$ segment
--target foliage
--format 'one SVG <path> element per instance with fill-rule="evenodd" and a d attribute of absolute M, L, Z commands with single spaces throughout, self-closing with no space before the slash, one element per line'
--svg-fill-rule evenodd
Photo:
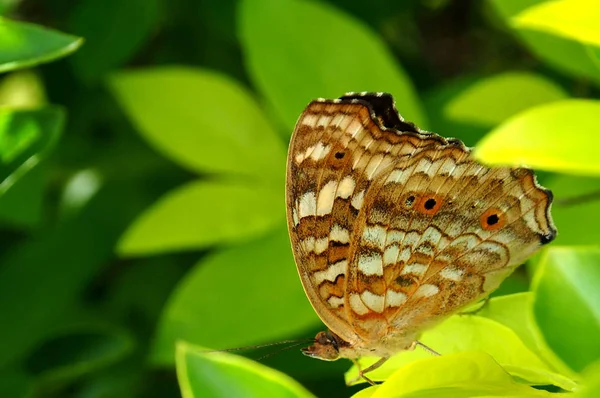
<path fill-rule="evenodd" d="M 74 5 L 65 0 L 0 1 L 0 176 L 0 219 L 4 247 L 0 257 L 0 397 L 148 397 L 253 396 L 462 397 L 485 396 L 538 397 L 554 396 L 595 397 L 600 393 L 600 269 L 599 226 L 600 154 L 594 135 L 600 118 L 600 32 L 593 0 L 379 1 L 372 4 L 356 0 L 241 0 L 237 1 L 83 0 Z M 422 341 L 444 355 L 435 358 L 421 349 L 400 353 L 370 375 L 381 384 L 369 387 L 361 380 L 346 388 L 342 375 L 351 383 L 358 371 L 346 361 L 327 363 L 304 357 L 295 349 L 272 355 L 262 364 L 233 354 L 211 350 L 311 337 L 323 327 L 304 295 L 290 251 L 283 196 L 286 144 L 298 114 L 313 97 L 335 98 L 347 91 L 391 91 L 403 116 L 422 127 L 476 145 L 475 156 L 489 164 L 528 164 L 540 171 L 540 181 L 555 193 L 553 213 L 560 237 L 504 283 L 491 300 L 474 313 L 457 315 L 423 334 Z M 363 367 L 376 359 L 362 358 Z"/>

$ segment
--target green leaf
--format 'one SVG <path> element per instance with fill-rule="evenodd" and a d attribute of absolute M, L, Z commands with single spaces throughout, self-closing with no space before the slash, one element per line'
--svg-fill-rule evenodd
<path fill-rule="evenodd" d="M 284 201 L 280 191 L 258 185 L 253 186 L 233 183 L 202 181 L 194 181 L 170 192 L 147 210 L 129 227 L 119 244 L 119 253 L 126 255 L 145 255 L 168 251 L 202 248 L 217 244 L 227 244 L 243 241 L 265 233 L 281 222 L 285 214 Z"/>
<path fill-rule="evenodd" d="M 542 31 L 590 45 L 600 46 L 600 28 L 597 22 L 600 18 L 600 11 L 595 0 L 561 0 L 538 4 L 524 10 L 512 18 L 514 25 L 518 28 L 522 28 Z"/>
<path fill-rule="evenodd" d="M 553 394 L 516 383 L 510 376 L 493 358 L 486 354 L 474 352 L 464 352 L 464 353 L 445 355 L 439 357 L 422 359 L 414 362 L 397 371 L 373 393 L 372 398 L 399 397 L 451 397 L 462 398 L 495 396 L 508 397 L 549 397 Z"/>
<path fill-rule="evenodd" d="M 545 170 L 576 174 L 600 175 L 600 158 L 594 145 L 582 145 L 581 143 L 594 141 L 597 127 L 600 122 L 600 101 L 586 100 L 565 100 L 533 108 L 511 118 L 496 128 L 479 143 L 474 152 L 474 156 L 485 163 L 501 165 L 522 164 Z"/>
<path fill-rule="evenodd" d="M 577 388 L 577 383 L 573 380 L 578 378 L 556 355 L 548 346 L 542 336 L 533 316 L 533 305 L 534 297 L 532 291 L 504 296 L 491 298 L 476 315 L 482 316 L 493 320 L 506 326 L 516 333 L 526 346 L 553 368 L 555 372 L 547 375 L 552 378 L 548 380 L 551 384 L 559 386 L 564 389 L 571 391 Z"/>
<path fill-rule="evenodd" d="M 541 261 L 534 280 L 534 291 L 535 295 L 534 310 L 536 321 L 547 343 L 572 369 L 579 371 L 600 358 L 600 292 L 600 249 L 595 247 L 585 248 L 555 247 L 548 249 Z"/>
<path fill-rule="evenodd" d="M 310 327 L 320 323 L 307 299 L 300 283 L 290 248 L 287 229 L 282 225 L 275 233 L 263 239 L 217 252 L 199 262 L 178 286 L 167 304 L 160 322 L 154 347 L 153 360 L 157 363 L 173 363 L 175 342 L 181 340 L 220 349 L 237 347 L 260 343 L 277 341 L 294 333 L 305 332 Z"/>
<path fill-rule="evenodd" d="M 530 384 L 541 385 L 559 383 L 568 387 L 569 383 L 560 375 L 555 373 L 552 368 L 527 347 L 524 344 L 514 331 L 503 325 L 490 319 L 469 315 L 455 315 L 433 329 L 426 331 L 419 341 L 437 351 L 444 357 L 449 354 L 465 351 L 482 351 L 490 355 L 512 375 Z M 374 380 L 385 380 L 395 371 L 419 359 L 431 357 L 430 353 L 418 347 L 413 351 L 404 351 L 394 356 L 379 368 L 368 374 Z M 346 374 L 346 380 L 353 380 L 358 375 L 356 367 L 352 367 Z M 362 368 L 370 365 L 376 359 L 359 360 Z"/>
<path fill-rule="evenodd" d="M 177 374 L 183 398 L 193 398 L 210 396 L 215 398 L 242 397 L 314 397 L 298 383 L 284 374 L 248 359 L 221 352 L 215 353 L 203 353 L 199 348 L 195 348 L 186 343 L 180 342 L 177 346 L 176 362 L 177 368 Z"/>
<path fill-rule="evenodd" d="M 383 91 L 393 93 L 399 111 L 406 119 L 426 128 L 426 121 L 414 88 L 409 79 L 380 38 L 362 23 L 322 2 L 297 1 L 243 0 L 240 9 L 240 39 L 243 45 L 247 67 L 254 82 L 291 134 L 295 122 L 306 105 L 312 100 L 319 97 L 336 98 L 350 91 Z"/>
<path fill-rule="evenodd" d="M 557 85 L 544 77 L 533 73 L 521 72 L 507 72 L 476 81 L 453 98 L 444 106 L 443 111 L 446 117 L 455 121 L 460 122 L 491 127 L 501 123 L 508 118 L 520 112 L 538 105 L 567 98 L 566 93 Z"/>
<path fill-rule="evenodd" d="M 600 243 L 600 228 L 596 228 L 600 223 L 600 201 L 597 199 L 600 191 L 600 178 L 566 176 L 559 175 L 546 181 L 545 186 L 552 190 L 555 199 L 552 208 L 552 217 L 559 233 L 552 245 L 594 245 Z"/>
<path fill-rule="evenodd" d="M 25 364 L 28 371 L 36 377 L 41 389 L 44 385 L 48 390 L 52 386 L 79 379 L 84 376 L 115 364 L 131 353 L 134 344 L 131 336 L 126 331 L 103 326 L 88 326 L 65 330 L 45 341 L 31 353 Z"/>
<path fill-rule="evenodd" d="M 234 173 L 277 182 L 283 181 L 285 166 L 285 151 L 281 142 L 251 95 L 242 87 L 228 77 L 205 70 L 179 67 L 164 67 L 140 71 L 119 73 L 111 79 L 111 89 L 142 135 L 159 151 L 185 167 L 198 172 L 219 172 Z"/>
<path fill-rule="evenodd" d="M 4 72 L 21 68 L 33 66 L 42 63 L 49 62 L 67 55 L 73 52 L 79 48 L 84 41 L 80 38 L 75 36 L 69 35 L 35 25 L 27 23 L 13 21 L 0 17 L 0 72 Z"/>
<path fill-rule="evenodd" d="M 581 388 L 574 397 L 577 398 L 595 398 L 600 396 L 600 360 L 591 365 L 585 370 L 584 375 L 584 383 Z"/>
<path fill-rule="evenodd" d="M 0 108 L 0 195 L 4 193 L 20 178 L 40 162 L 55 145 L 62 131 L 64 120 L 64 111 L 60 107 L 49 106 L 49 107 L 33 110 L 13 110 L 6 108 Z"/>
<path fill-rule="evenodd" d="M 157 22 L 159 15 L 159 0 L 130 0 L 126 1 L 114 0 L 84 0 L 76 4 L 70 19 L 70 30 L 86 38 L 86 45 L 71 58 L 76 72 L 85 80 L 98 79 L 107 72 L 123 64 L 132 57 L 150 35 Z"/>
<path fill-rule="evenodd" d="M 533 54 L 551 66 L 564 73 L 589 79 L 600 85 L 600 70 L 599 65 L 600 49 L 548 33 L 529 29 L 524 27 L 515 29 L 516 34 Z M 530 7 L 554 2 L 547 0 L 489 0 L 494 7 L 509 27 L 515 28 L 511 18 Z"/>

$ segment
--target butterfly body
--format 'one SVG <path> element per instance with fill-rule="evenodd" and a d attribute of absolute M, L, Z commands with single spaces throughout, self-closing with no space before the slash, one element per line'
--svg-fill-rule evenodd
<path fill-rule="evenodd" d="M 399 116 L 390 94 L 348 94 L 338 100 L 317 100 L 308 105 L 298 121 L 289 147 L 286 190 L 289 232 L 296 263 L 307 297 L 330 332 L 317 335 L 315 344 L 304 351 L 308 355 L 327 360 L 368 356 L 388 357 L 402 350 L 412 349 L 421 332 L 492 292 L 520 263 L 557 235 L 550 216 L 551 193 L 538 185 L 532 171 L 524 168 L 488 167 L 477 162 L 461 141 L 422 131 Z"/>

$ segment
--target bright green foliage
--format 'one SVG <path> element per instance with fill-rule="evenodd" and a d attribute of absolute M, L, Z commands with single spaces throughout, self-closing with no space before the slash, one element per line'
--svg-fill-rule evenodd
<path fill-rule="evenodd" d="M 283 221 L 285 216 L 285 209 L 280 192 L 260 185 L 256 186 L 228 183 L 214 183 L 202 181 L 195 181 L 170 192 L 157 202 L 132 224 L 120 242 L 119 251 L 124 254 L 150 254 L 167 251 L 204 247 L 219 243 L 229 243 L 246 240 L 254 236 L 260 235 Z M 191 214 L 184 213 L 180 209 L 197 209 Z M 253 211 L 246 211 L 249 207 Z"/>
<path fill-rule="evenodd" d="M 584 44 L 600 47 L 600 31 L 597 27 L 597 23 L 600 18 L 600 10 L 594 0 L 560 0 L 549 2 L 541 3 L 524 10 L 512 18 L 514 24 L 517 28 L 543 31 L 554 35 L 563 37 Z"/>
<path fill-rule="evenodd" d="M 549 346 L 574 370 L 581 371 L 597 359 L 600 350 L 600 318 L 600 249 L 596 248 L 581 248 L 553 247 L 547 251 L 542 260 L 535 279 L 533 289 L 535 295 L 534 310 L 535 317 Z"/>
<path fill-rule="evenodd" d="M 529 384 L 538 385 L 554 384 L 570 390 L 574 388 L 574 382 L 556 372 L 528 347 L 524 343 L 514 331 L 492 320 L 476 316 L 457 315 L 435 328 L 424 333 L 421 340 L 424 344 L 435 349 L 444 356 L 448 354 L 466 351 L 481 351 L 489 354 L 511 374 Z M 412 352 L 403 352 L 395 356 L 378 369 L 369 374 L 374 380 L 387 380 L 394 371 L 418 359 L 431 357 L 431 354 L 419 348 Z M 355 367 L 346 374 L 346 381 L 353 380 L 358 375 Z M 365 367 L 376 361 L 372 360 L 361 360 L 361 366 Z"/>
<path fill-rule="evenodd" d="M 580 7 L 577 3 L 582 3 L 578 2 L 546 0 L 489 0 L 505 23 L 512 28 L 517 36 L 530 51 L 550 66 L 570 75 L 587 78 L 598 84 L 600 83 L 600 69 L 598 65 L 598 59 L 600 55 L 600 48 L 588 45 L 563 35 L 557 35 L 557 29 L 541 31 L 537 28 L 533 29 L 527 25 L 521 26 L 513 19 L 524 13 L 535 13 L 536 7 L 556 7 L 545 3 L 565 3 L 557 6 L 563 9 L 572 7 L 574 11 L 568 12 L 569 16 L 568 24 L 572 26 L 581 23 L 585 24 L 585 12 L 578 11 Z M 556 17 L 553 22 L 548 22 L 555 26 L 557 22 Z M 577 19 L 578 15 L 584 19 Z M 554 15 L 560 19 L 562 17 Z"/>
<path fill-rule="evenodd" d="M 0 317 L 0 396 L 23 398 L 141 398 L 262 396 L 391 397 L 597 397 L 600 393 L 600 295 L 600 151 L 598 147 L 600 61 L 600 27 L 592 0 L 490 0 L 483 2 L 364 0 L 175 0 L 82 0 L 71 6 L 64 0 L 0 1 L 0 72 L 11 72 L 0 77 Z M 372 387 L 362 380 L 346 386 L 359 372 L 347 359 L 329 363 L 303 357 L 296 347 L 268 346 L 263 365 L 230 353 L 206 351 L 312 337 L 324 327 L 306 298 L 294 264 L 285 221 L 284 183 L 287 142 L 300 112 L 312 99 L 365 90 L 392 92 L 402 117 L 440 135 L 462 139 L 484 163 L 534 166 L 541 183 L 555 193 L 552 211 L 559 234 L 556 240 L 514 273 L 486 303 L 480 303 L 424 332 L 420 341 L 442 354 L 439 358 L 420 348 L 398 354 L 368 376 L 383 383 Z M 86 45 L 66 60 L 45 65 L 76 50 L 85 39 Z M 362 358 L 362 367 L 378 359 Z M 246 356 L 260 357 L 254 349 Z"/>
<path fill-rule="evenodd" d="M 238 397 L 243 398 L 247 397 L 300 398 L 309 398 L 313 396 L 295 381 L 284 374 L 244 358 L 224 353 L 203 353 L 199 348 L 195 348 L 186 343 L 178 343 L 177 348 L 177 373 L 182 392 L 183 398 L 196 398 L 208 396 Z"/>
<path fill-rule="evenodd" d="M 375 398 L 388 397 L 439 397 L 444 396 L 462 398 L 490 396 L 509 397 L 549 397 L 553 395 L 544 391 L 540 391 L 516 382 L 510 376 L 493 358 L 485 354 L 467 351 L 459 354 L 446 355 L 438 358 L 427 358 L 416 361 L 392 374 L 386 383 L 376 388 L 371 397 Z"/>
<path fill-rule="evenodd" d="M 595 136 L 594 129 L 600 121 L 600 101 L 584 100 L 566 100 L 533 108 L 509 119 L 496 128 L 478 144 L 475 153 L 476 158 L 487 163 L 504 165 L 513 164 L 522 164 L 544 170 L 577 174 L 600 175 L 600 160 L 598 149 L 593 145 L 582 145 L 583 142 L 591 142 Z M 570 139 L 563 139 L 566 134 Z"/>
<path fill-rule="evenodd" d="M 449 119 L 459 122 L 490 127 L 498 124 L 510 117 L 529 108 L 546 103 L 563 99 L 567 96 L 564 91 L 554 83 L 538 75 L 519 72 L 512 72 L 481 79 L 454 96 L 442 109 L 444 116 Z M 482 108 L 481 104 L 489 104 Z"/>

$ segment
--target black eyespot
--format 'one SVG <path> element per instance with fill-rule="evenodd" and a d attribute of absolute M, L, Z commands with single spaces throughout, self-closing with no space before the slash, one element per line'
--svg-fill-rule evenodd
<path fill-rule="evenodd" d="M 335 156 L 336 159 L 342 159 L 345 155 L 345 153 L 343 152 L 336 152 L 334 156 Z"/>
<path fill-rule="evenodd" d="M 554 231 L 550 232 L 552 233 L 546 234 L 540 234 L 540 240 L 541 244 L 545 244 L 549 243 L 554 240 L 556 236 L 556 232 Z"/>
<path fill-rule="evenodd" d="M 436 200 L 432 198 L 431 198 L 427 200 L 424 205 L 425 209 L 430 210 L 432 210 L 436 205 Z"/>
<path fill-rule="evenodd" d="M 415 196 L 412 195 L 408 197 L 405 202 L 405 205 L 408 207 L 412 206 L 415 200 Z"/>
<path fill-rule="evenodd" d="M 493 225 L 499 222 L 499 218 L 498 215 L 494 214 L 493 214 L 487 217 L 487 224 L 489 225 Z"/>

